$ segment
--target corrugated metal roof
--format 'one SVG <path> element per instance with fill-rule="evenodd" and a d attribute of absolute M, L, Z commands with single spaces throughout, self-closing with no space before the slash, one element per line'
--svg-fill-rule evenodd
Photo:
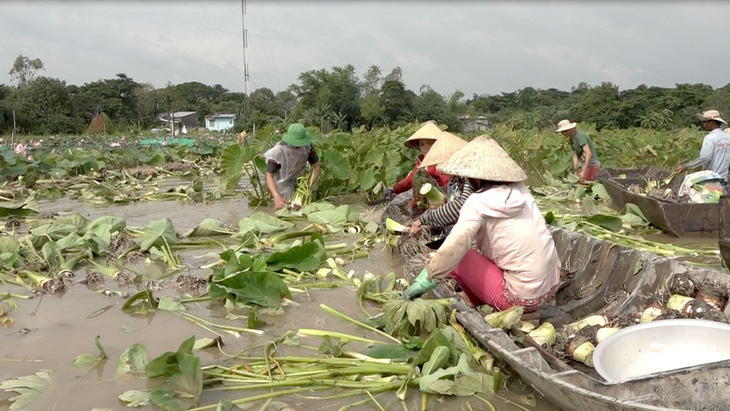
<path fill-rule="evenodd" d="M 212 115 L 206 117 L 208 118 L 229 118 L 236 117 L 236 114 L 214 114 Z"/>

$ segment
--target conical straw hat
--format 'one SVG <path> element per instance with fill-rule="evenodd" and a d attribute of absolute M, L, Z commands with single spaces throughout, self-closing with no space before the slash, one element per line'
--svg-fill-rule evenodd
<path fill-rule="evenodd" d="M 438 165 L 437 169 L 442 173 L 476 179 L 503 182 L 519 182 L 528 179 L 525 173 L 519 166 L 497 142 L 487 135 L 483 135 L 476 138 L 460 149 L 446 161 Z"/>
<path fill-rule="evenodd" d="M 450 158 L 454 153 L 467 144 L 468 142 L 455 135 L 446 131 L 443 131 L 441 136 L 431 148 L 420 164 L 420 167 L 424 168 L 432 165 L 436 165 L 442 163 Z"/>
<path fill-rule="evenodd" d="M 418 146 L 418 140 L 436 140 L 442 135 L 442 131 L 434 121 L 427 121 L 413 134 L 404 142 L 405 146 L 412 148 Z"/>

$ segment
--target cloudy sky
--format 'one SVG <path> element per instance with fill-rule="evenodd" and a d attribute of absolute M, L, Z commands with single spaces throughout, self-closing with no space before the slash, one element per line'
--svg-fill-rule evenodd
<path fill-rule="evenodd" d="M 304 71 L 352 64 L 360 77 L 370 65 L 377 65 L 386 73 L 401 66 L 407 87 L 417 92 L 424 83 L 446 96 L 458 89 L 468 95 L 514 91 L 525 87 L 569 89 L 582 81 L 594 86 L 608 80 L 625 89 L 642 84 L 662 86 L 700 82 L 720 88 L 730 82 L 730 54 L 726 48 L 730 33 L 730 2 L 636 1 L 541 2 L 537 1 L 313 1 L 246 0 L 246 20 L 251 91 L 264 86 L 276 91 L 285 90 Z M 18 54 L 41 59 L 47 68 L 42 74 L 78 85 L 124 73 L 140 82 L 148 82 L 157 87 L 191 81 L 222 85 L 232 91 L 244 91 L 241 1 L 24 1 L 0 1 L 0 83 L 10 84 L 9 70 Z"/>

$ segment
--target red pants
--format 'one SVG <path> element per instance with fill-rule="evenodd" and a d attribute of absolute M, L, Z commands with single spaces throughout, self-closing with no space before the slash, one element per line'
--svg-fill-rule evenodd
<path fill-rule="evenodd" d="M 503 272 L 495 263 L 474 250 L 470 249 L 457 266 L 450 274 L 459 284 L 465 294 L 474 305 L 478 306 L 486 304 L 501 311 L 516 305 L 522 306 L 526 312 L 535 311 L 551 297 L 557 286 L 552 289 L 544 295 L 534 299 L 521 299 L 507 290 Z"/>
<path fill-rule="evenodd" d="M 594 181 L 597 175 L 600 170 L 600 166 L 591 166 L 587 169 L 585 181 Z"/>

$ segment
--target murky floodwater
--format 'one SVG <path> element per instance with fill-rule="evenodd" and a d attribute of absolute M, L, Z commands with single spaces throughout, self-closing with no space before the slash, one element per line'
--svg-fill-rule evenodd
<path fill-rule="evenodd" d="M 175 351 L 183 340 L 193 335 L 198 338 L 215 336 L 170 312 L 159 312 L 145 318 L 125 314 L 121 308 L 125 299 L 118 297 L 110 298 L 76 283 L 63 296 L 43 296 L 28 300 L 17 300 L 21 310 L 12 313 L 16 323 L 11 327 L 1 329 L 3 348 L 0 357 L 0 380 L 31 374 L 43 369 L 49 370 L 53 382 L 50 390 L 30 409 L 68 411 L 100 409 L 124 410 L 128 408 L 117 397 L 128 389 L 147 389 L 147 380 L 115 377 L 116 364 L 120 354 L 133 343 L 145 344 L 150 360 L 167 351 Z M 179 233 L 192 228 L 206 218 L 217 218 L 233 226 L 251 212 L 244 197 L 214 201 L 210 205 L 165 201 L 141 202 L 119 206 L 91 206 L 79 201 L 66 199 L 40 202 L 41 213 L 77 211 L 89 219 L 112 213 L 125 219 L 130 227 L 142 227 L 153 219 L 169 217 Z M 266 323 L 264 336 L 243 335 L 238 338 L 224 333 L 223 350 L 230 355 L 247 347 L 274 339 L 287 331 L 302 328 L 326 329 L 374 338 L 355 326 L 324 313 L 319 307 L 322 302 L 352 317 L 363 318 L 352 288 L 341 287 L 327 290 L 312 290 L 294 295 L 295 305 L 285 306 L 285 316 L 261 316 Z M 349 267 L 361 272 L 367 271 L 380 275 L 399 270 L 398 263 L 378 245 L 368 259 L 358 260 Z M 320 409 L 333 410 L 359 399 L 355 397 L 333 401 L 314 400 L 306 397 L 326 394 L 315 393 L 277 398 L 298 410 Z M 232 321 L 225 318 L 227 311 L 217 303 L 202 302 L 187 305 L 189 314 L 242 327 L 247 326 L 245 313 L 241 313 L 241 319 Z M 86 375 L 87 367 L 73 367 L 73 359 L 82 353 L 98 354 L 94 341 L 97 335 L 109 356 L 108 360 Z M 488 406 L 475 399 L 438 398 L 431 396 L 429 409 L 466 409 L 467 400 L 473 410 L 489 410 Z M 420 396 L 413 390 L 407 403 L 400 403 L 391 392 L 377 398 L 388 410 L 420 410 Z M 196 351 L 203 365 L 235 363 L 214 348 Z M 189 250 L 184 253 L 184 261 L 199 267 L 211 261 L 202 257 L 211 250 Z M 515 383 L 504 396 L 512 401 L 517 401 L 528 392 Z M 492 396 L 485 395 L 498 410 L 515 410 L 522 409 Z M 222 394 L 204 391 L 200 405 L 215 404 Z M 313 354 L 302 347 L 279 347 L 282 354 Z M 133 287 L 119 287 L 107 280 L 106 287 L 134 294 L 137 290 Z M 314 337 L 301 337 L 302 345 L 318 346 L 321 339 Z M 538 407 L 529 409 L 541 411 L 553 410 L 545 401 L 538 398 Z M 0 393 L 0 410 L 7 407 L 8 393 Z M 225 395 L 232 399 L 248 396 L 254 392 L 241 392 Z M 211 271 L 195 268 L 190 273 L 202 277 Z M 374 404 L 367 404 L 357 409 L 376 409 Z M 84 278 L 82 269 L 77 272 L 77 279 Z M 162 292 L 175 295 L 174 288 Z M 261 403 L 255 403 L 252 409 L 259 409 Z M 150 406 L 137 409 L 153 410 Z"/>

